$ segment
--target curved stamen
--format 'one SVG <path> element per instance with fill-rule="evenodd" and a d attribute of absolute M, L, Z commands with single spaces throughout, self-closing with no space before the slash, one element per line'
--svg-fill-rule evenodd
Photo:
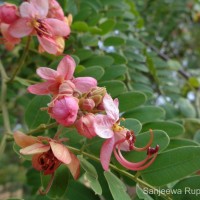
<path fill-rule="evenodd" d="M 49 182 L 45 190 L 39 189 L 39 193 L 42 195 L 46 195 L 49 191 L 52 185 L 55 175 L 54 173 L 53 173 Z"/>
<path fill-rule="evenodd" d="M 115 149 L 114 147 L 114 154 L 119 163 L 123 165 L 122 166 L 126 167 L 128 169 L 137 171 L 140 167 L 146 163 L 151 157 L 151 156 L 149 153 L 147 156 L 144 160 L 136 163 L 129 162 L 129 161 L 125 159 L 121 153 L 120 148 L 121 144 L 120 143 L 119 145 L 119 141 L 115 144 L 115 147 L 116 147 L 117 143 L 118 145 L 118 153 L 117 153 L 116 148 Z"/>
<path fill-rule="evenodd" d="M 153 158 L 145 165 L 142 166 L 137 169 L 137 171 L 146 169 L 147 168 L 153 163 L 156 158 L 158 154 L 158 152 L 155 153 L 157 154 L 154 154 Z"/>
<path fill-rule="evenodd" d="M 132 146 L 133 150 L 140 152 L 141 151 L 147 150 L 151 145 L 153 141 L 154 135 L 152 129 L 149 129 L 150 133 L 150 139 L 146 146 L 145 146 L 141 148 L 135 147 L 133 144 L 133 148 Z"/>
<path fill-rule="evenodd" d="M 116 142 L 114 146 L 114 154 L 119 163 L 126 168 L 130 170 L 139 171 L 139 170 L 143 170 L 150 166 L 153 163 L 157 156 L 158 155 L 159 145 L 155 145 L 157 146 L 155 148 L 149 147 L 148 148 L 147 153 L 147 157 L 143 160 L 139 162 L 135 163 L 129 161 L 125 159 L 121 152 L 121 150 L 120 148 L 122 143 L 126 141 L 128 138 L 125 139 L 122 139 Z M 116 149 L 117 147 L 117 151 Z"/>

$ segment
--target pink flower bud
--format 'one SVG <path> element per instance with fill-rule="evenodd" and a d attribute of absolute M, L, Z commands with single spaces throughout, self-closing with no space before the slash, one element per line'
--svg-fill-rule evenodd
<path fill-rule="evenodd" d="M 95 106 L 95 102 L 91 99 L 81 99 L 79 104 L 81 109 L 81 110 L 88 111 L 92 111 Z"/>
<path fill-rule="evenodd" d="M 55 0 L 49 0 L 49 8 L 48 17 L 51 18 L 55 18 L 63 21 L 65 18 L 64 13 L 59 3 Z"/>
<path fill-rule="evenodd" d="M 78 104 L 78 99 L 75 98 L 70 96 L 60 96 L 58 97 L 52 101 L 49 105 L 48 111 L 51 117 L 55 119 L 56 121 L 64 126 L 68 126 L 72 125 L 75 121 L 76 120 L 79 107 Z"/>
<path fill-rule="evenodd" d="M 92 138 L 96 136 L 95 130 L 94 127 L 95 119 L 95 115 L 93 115 L 94 114 L 91 114 L 91 113 L 81 117 L 80 119 L 76 121 L 75 126 L 79 134 L 84 136 L 88 138 Z"/>
<path fill-rule="evenodd" d="M 17 12 L 17 7 L 13 4 L 6 3 L 0 6 L 0 22 L 7 23 L 5 24 L 10 24 L 17 20 L 18 19 Z"/>

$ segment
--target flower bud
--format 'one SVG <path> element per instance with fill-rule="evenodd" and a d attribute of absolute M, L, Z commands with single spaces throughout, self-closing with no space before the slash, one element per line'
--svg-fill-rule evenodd
<path fill-rule="evenodd" d="M 82 99 L 79 101 L 79 105 L 81 109 L 81 110 L 88 111 L 92 111 L 95 106 L 95 102 L 91 99 Z"/>
<path fill-rule="evenodd" d="M 76 121 L 75 126 L 79 134 L 84 136 L 88 138 L 92 138 L 96 136 L 95 130 L 94 127 L 95 119 L 95 115 L 90 113 L 86 115 L 81 117 L 80 119 Z"/>
<path fill-rule="evenodd" d="M 99 95 L 104 96 L 106 93 L 106 88 L 104 87 L 94 87 L 96 88 L 92 88 L 88 95 L 88 97 Z"/>
<path fill-rule="evenodd" d="M 0 22 L 7 23 L 5 24 L 10 24 L 14 22 L 14 21 L 18 19 L 17 12 L 17 7 L 13 4 L 6 3 L 0 6 Z"/>
<path fill-rule="evenodd" d="M 63 10 L 60 5 L 56 0 L 49 0 L 49 8 L 48 17 L 51 18 L 55 18 L 63 21 L 64 19 L 64 14 Z"/>
<path fill-rule="evenodd" d="M 56 121 L 64 126 L 68 126 L 72 125 L 75 121 L 76 120 L 79 107 L 78 104 L 78 99 L 77 99 L 73 97 L 64 95 L 65 96 L 60 96 L 53 100 L 48 106 L 49 106 L 48 111 L 49 115 L 56 120 Z"/>

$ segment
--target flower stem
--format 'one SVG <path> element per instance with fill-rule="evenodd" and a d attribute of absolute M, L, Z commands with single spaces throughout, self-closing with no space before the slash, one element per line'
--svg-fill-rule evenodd
<path fill-rule="evenodd" d="M 31 40 L 31 36 L 29 36 L 27 40 L 27 42 L 21 58 L 19 62 L 19 64 L 17 68 L 15 70 L 13 74 L 8 82 L 11 83 L 13 82 L 17 74 L 19 73 L 23 66 L 27 55 L 28 53 L 29 48 Z"/>
<path fill-rule="evenodd" d="M 45 125 L 47 124 L 41 124 L 36 128 L 32 130 L 25 134 L 30 135 L 31 135 L 38 132 L 43 131 L 47 129 L 50 129 L 57 126 L 59 124 L 56 122 L 53 123 Z"/>
<path fill-rule="evenodd" d="M 143 186 L 153 190 L 156 191 L 157 189 L 149 184 L 140 179 L 136 176 L 135 176 L 124 170 L 120 169 L 115 166 L 111 164 L 109 164 L 110 168 L 127 177 L 133 180 L 139 184 Z M 88 153 L 80 150 L 76 148 L 69 146 L 67 146 L 69 149 L 75 153 L 79 154 L 83 154 L 82 155 L 87 157 L 95 161 L 100 162 L 100 159 L 95 156 Z M 164 199 L 169 200 L 173 200 L 169 196 L 164 194 L 160 194 Z"/>
<path fill-rule="evenodd" d="M 12 133 L 10 123 L 9 117 L 7 105 L 6 101 L 7 93 L 7 86 L 6 82 L 8 79 L 8 78 L 5 71 L 2 63 L 0 59 L 0 70 L 2 79 L 1 84 L 1 106 L 2 114 L 3 118 L 4 128 L 5 129 L 3 137 L 1 141 L 0 148 L 0 154 L 2 154 L 5 148 L 6 141 L 7 137 L 8 136 Z"/>

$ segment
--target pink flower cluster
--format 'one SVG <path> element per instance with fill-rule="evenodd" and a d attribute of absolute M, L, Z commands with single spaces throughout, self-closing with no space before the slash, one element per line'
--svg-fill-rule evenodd
<path fill-rule="evenodd" d="M 129 169 L 136 170 L 142 170 L 149 166 L 156 158 L 158 150 L 158 145 L 155 149 L 150 147 L 153 140 L 153 134 L 150 130 L 151 136 L 149 143 L 144 148 L 138 148 L 134 146 L 136 136 L 135 138 L 134 132 L 120 125 L 119 109 L 118 106 L 119 104 L 118 99 L 114 99 L 106 92 L 106 88 L 100 87 L 97 86 L 97 81 L 91 77 L 81 77 L 75 78 L 73 75 L 76 65 L 72 57 L 66 55 L 60 62 L 56 70 L 45 67 L 39 67 L 37 70 L 37 74 L 46 81 L 28 87 L 28 91 L 33 94 L 40 95 L 51 95 L 52 99 L 47 108 L 46 108 L 50 116 L 60 124 L 66 127 L 75 127 L 78 133 L 88 138 L 99 137 L 106 139 L 101 148 L 100 159 L 104 170 L 108 170 L 111 156 L 113 151 L 116 158 L 120 164 Z M 141 151 L 147 151 L 147 158 L 139 163 L 130 163 L 122 155 L 121 151 L 132 151 L 130 150 Z"/>
<path fill-rule="evenodd" d="M 39 42 L 39 51 L 41 52 L 45 51 L 51 54 L 57 55 L 62 53 L 64 49 L 65 43 L 65 39 L 69 36 L 70 32 L 70 25 L 72 19 L 65 17 L 62 9 L 56 0 L 47 0 L 43 1 L 39 0 L 30 0 L 25 2 L 24 2 L 18 7 L 13 4 L 4 3 L 4 4 L 0 6 L 0 32 L 2 35 L 5 46 L 8 50 L 12 50 L 16 44 L 20 43 L 20 38 L 32 35 L 36 35 Z"/>
<path fill-rule="evenodd" d="M 106 88 L 97 86 L 97 80 L 91 77 L 74 77 L 74 73 L 76 64 L 72 56 L 66 55 L 59 63 L 56 70 L 46 67 L 39 67 L 36 74 L 45 81 L 28 86 L 28 92 L 37 95 L 51 95 L 51 100 L 48 104 L 46 109 L 51 118 L 55 119 L 57 123 L 65 127 L 74 127 L 80 135 L 90 139 L 94 137 L 99 137 L 105 139 L 101 148 L 100 157 L 101 163 L 104 170 L 108 170 L 112 153 L 113 152 L 118 162 L 127 169 L 138 171 L 146 168 L 154 161 L 158 154 L 159 146 L 152 148 L 151 146 L 153 139 L 153 133 L 150 129 L 150 139 L 147 145 L 142 148 L 137 148 L 135 145 L 136 138 L 133 131 L 126 128 L 120 125 L 121 120 L 118 106 L 119 106 L 118 99 L 114 99 L 107 93 Z M 8 50 L 12 50 L 17 43 L 25 36 L 36 35 L 39 42 L 39 51 L 57 55 L 62 53 L 64 49 L 65 39 L 70 35 L 70 25 L 72 21 L 72 17 L 65 17 L 62 9 L 56 0 L 26 0 L 18 7 L 12 4 L 3 3 L 0 7 L 0 33 L 2 34 L 4 43 Z M 74 179 L 78 178 L 80 171 L 80 164 L 78 158 L 62 143 L 68 139 L 58 137 L 58 133 L 52 138 L 40 136 L 36 137 L 26 135 L 19 131 L 14 132 L 14 139 L 17 145 L 21 147 L 20 153 L 26 155 L 32 155 L 32 164 L 35 169 L 43 172 L 45 176 L 51 174 L 53 179 L 55 170 L 62 164 L 67 165 Z M 147 151 L 147 157 L 141 161 L 136 163 L 130 162 L 122 155 L 122 151 L 133 151 Z"/>

